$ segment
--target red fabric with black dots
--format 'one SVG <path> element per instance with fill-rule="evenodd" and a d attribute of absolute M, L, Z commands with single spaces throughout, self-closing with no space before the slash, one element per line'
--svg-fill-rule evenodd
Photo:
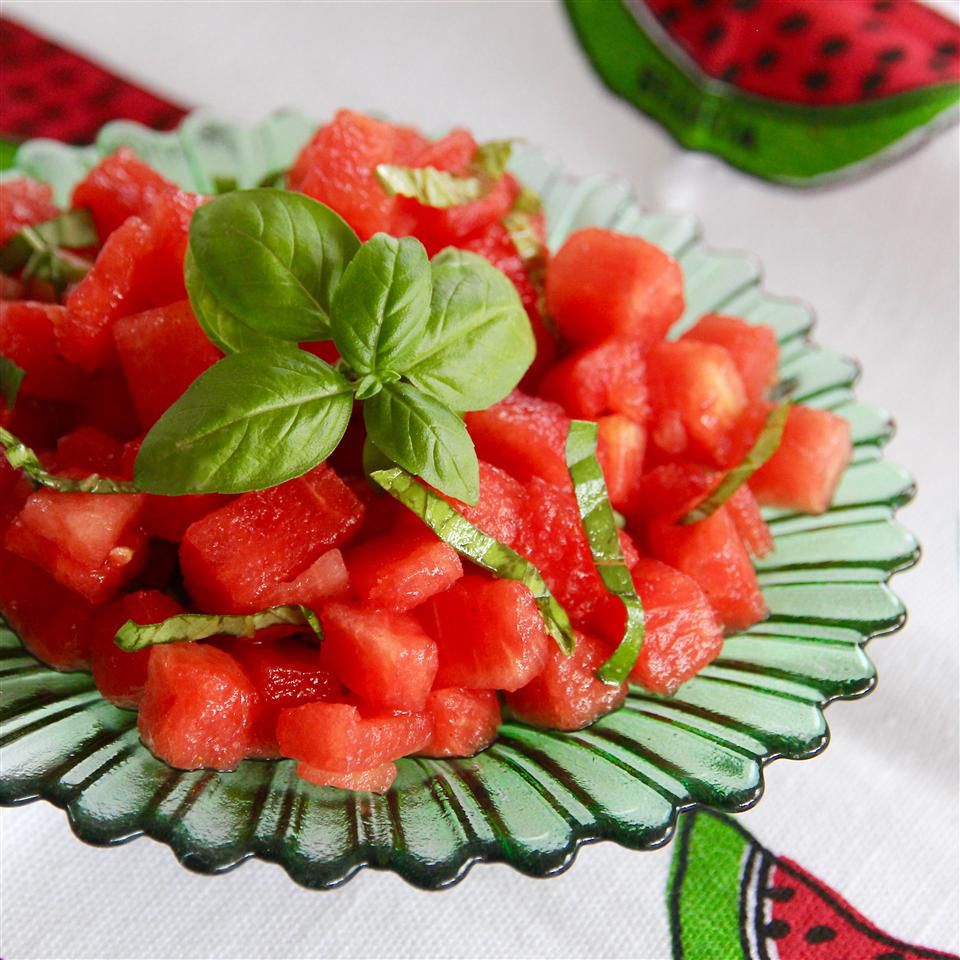
<path fill-rule="evenodd" d="M 46 137 L 77 144 L 91 143 L 102 125 L 111 120 L 124 119 L 136 121 L 158 130 L 172 129 L 187 112 L 184 108 L 134 85 L 86 59 L 43 38 L 3 16 L 0 20 L 0 62 L 3 66 L 0 82 L 0 133 L 19 139 Z"/>

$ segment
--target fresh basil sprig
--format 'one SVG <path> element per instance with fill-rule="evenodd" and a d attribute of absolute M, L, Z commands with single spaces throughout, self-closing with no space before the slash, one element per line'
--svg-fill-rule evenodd
<path fill-rule="evenodd" d="M 196 641 L 220 635 L 251 638 L 257 631 L 279 625 L 307 626 L 322 640 L 323 632 L 316 614 L 308 607 L 301 605 L 285 605 L 273 607 L 250 614 L 215 615 L 191 613 L 178 614 L 154 624 L 139 624 L 131 619 L 120 627 L 115 636 L 115 644 L 126 652 L 135 652 L 154 645 L 178 642 Z"/>
<path fill-rule="evenodd" d="M 369 475 L 372 480 L 414 513 L 442 540 L 467 559 L 505 579 L 518 580 L 531 590 L 548 632 L 556 641 L 562 652 L 569 655 L 575 648 L 575 633 L 565 610 L 552 594 L 537 567 L 507 546 L 473 525 L 440 496 L 422 484 L 401 468 L 372 471 Z"/>
<path fill-rule="evenodd" d="M 419 240 L 376 234 L 362 246 L 334 212 L 308 197 L 280 190 L 257 189 L 228 193 L 200 207 L 193 218 L 184 274 L 193 309 L 210 337 L 228 355 L 202 374 L 156 423 L 142 445 L 134 470 L 138 486 L 147 492 L 170 495 L 211 492 L 236 493 L 272 486 L 302 474 L 327 457 L 341 441 L 355 401 L 360 402 L 371 441 L 391 460 L 456 499 L 475 503 L 480 488 L 477 457 L 462 413 L 496 404 L 513 389 L 533 360 L 536 346 L 525 310 L 511 281 L 478 255 L 448 248 L 430 261 Z M 335 368 L 287 340 L 332 338 L 341 357 Z"/>
<path fill-rule="evenodd" d="M 139 492 L 133 484 L 93 474 L 82 478 L 65 477 L 48 472 L 33 450 L 4 428 L 0 428 L 0 444 L 10 465 L 15 469 L 21 470 L 36 487 L 40 486 L 64 493 L 126 494 Z"/>
<path fill-rule="evenodd" d="M 680 525 L 688 525 L 706 519 L 718 510 L 759 468 L 765 464 L 776 451 L 780 444 L 786 424 L 791 404 L 785 401 L 772 407 L 767 416 L 756 440 L 741 462 L 726 473 L 718 485 L 698 504 L 690 511 L 680 518 Z"/>
<path fill-rule="evenodd" d="M 63 213 L 51 220 L 22 228 L 0 249 L 0 272 L 10 275 L 22 269 L 24 278 L 35 278 L 51 283 L 59 294 L 70 283 L 82 279 L 91 267 L 91 263 L 68 251 L 94 246 L 99 242 L 95 226 L 88 209 L 75 209 Z"/>
<path fill-rule="evenodd" d="M 0 393 L 7 408 L 12 409 L 15 403 L 25 372 L 12 360 L 0 354 Z"/>
<path fill-rule="evenodd" d="M 602 470 L 596 457 L 597 425 L 594 421 L 573 420 L 570 425 L 565 448 L 567 466 L 574 488 L 582 525 L 587 537 L 595 567 L 607 590 L 621 599 L 626 611 L 626 625 L 624 635 L 615 651 L 597 671 L 596 678 L 608 683 L 621 683 L 627 678 L 637 659 L 644 639 L 644 611 L 622 554 L 614 512 L 611 507 Z"/>

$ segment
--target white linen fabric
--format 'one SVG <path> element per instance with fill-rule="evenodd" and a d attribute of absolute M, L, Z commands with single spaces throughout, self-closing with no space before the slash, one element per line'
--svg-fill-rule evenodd
<path fill-rule="evenodd" d="M 828 709 L 833 741 L 821 758 L 771 765 L 764 799 L 741 820 L 769 848 L 792 857 L 836 889 L 884 930 L 911 943 L 958 950 L 958 747 L 957 472 L 958 136 L 951 130 L 904 160 L 855 183 L 820 191 L 795 191 L 752 180 L 711 157 L 683 153 L 658 126 L 606 92 L 579 51 L 559 3 L 548 2 L 46 3 L 6 0 L 4 13 L 173 98 L 251 122 L 286 104 L 325 118 L 340 106 L 375 109 L 433 130 L 455 120 L 487 138 L 520 135 L 560 156 L 571 173 L 613 173 L 629 179 L 645 207 L 697 213 L 712 246 L 752 250 L 763 260 L 770 291 L 804 298 L 819 310 L 818 340 L 863 362 L 859 399 L 891 409 L 901 428 L 886 454 L 916 476 L 920 495 L 900 516 L 925 548 L 921 565 L 893 582 L 911 612 L 904 631 L 871 644 L 880 686 L 867 700 Z M 220 878 L 198 877 L 179 866 L 167 848 L 145 839 L 111 851 L 89 847 L 72 837 L 61 810 L 39 803 L 0 811 L 0 951 L 7 960 L 50 958 L 551 957 L 669 957 L 664 893 L 671 850 L 635 854 L 608 844 L 585 848 L 568 874 L 546 881 L 529 879 L 501 866 L 478 867 L 452 891 L 428 895 L 391 876 L 367 871 L 336 892 L 301 890 L 276 866 L 252 862 Z"/>

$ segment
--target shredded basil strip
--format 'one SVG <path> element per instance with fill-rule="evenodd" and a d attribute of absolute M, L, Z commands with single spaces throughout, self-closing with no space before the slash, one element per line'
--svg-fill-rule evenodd
<path fill-rule="evenodd" d="M 25 278 L 33 277 L 52 283 L 59 292 L 69 283 L 83 278 L 91 267 L 89 262 L 66 251 L 96 245 L 99 240 L 90 212 L 84 208 L 64 212 L 52 220 L 21 228 L 0 250 L 0 272 L 10 275 L 22 269 Z"/>
<path fill-rule="evenodd" d="M 322 628 L 315 613 L 308 607 L 301 605 L 282 605 L 245 615 L 218 615 L 190 613 L 179 614 L 155 624 L 139 624 L 129 619 L 116 633 L 115 644 L 126 652 L 135 652 L 154 645 L 177 642 L 196 641 L 219 635 L 239 637 L 253 637 L 257 631 L 277 625 L 308 626 L 318 637 L 323 638 Z"/>
<path fill-rule="evenodd" d="M 471 169 L 481 175 L 497 180 L 505 173 L 509 161 L 511 157 L 514 141 L 513 139 L 502 139 L 482 142 L 478 145 L 471 162 Z"/>
<path fill-rule="evenodd" d="M 390 164 L 379 164 L 375 169 L 375 176 L 380 185 L 388 195 L 406 197 L 417 200 L 421 205 L 437 208 L 457 206 L 480 199 L 487 191 L 485 183 L 478 177 L 463 177 L 432 167 L 408 167 Z"/>
<path fill-rule="evenodd" d="M 35 486 L 40 486 L 64 493 L 122 494 L 138 493 L 137 488 L 131 483 L 115 480 L 95 474 L 82 478 L 72 478 L 55 475 L 46 470 L 33 450 L 4 428 L 0 428 L 0 446 L 4 450 L 7 460 L 14 469 L 22 470 Z"/>
<path fill-rule="evenodd" d="M 789 412 L 790 403 L 780 403 L 771 409 L 756 440 L 741 463 L 727 472 L 719 484 L 695 507 L 679 519 L 679 524 L 688 525 L 706 519 L 719 509 L 752 475 L 755 471 L 765 464 L 776 451 L 781 441 Z"/>
<path fill-rule="evenodd" d="M 597 678 L 606 683 L 620 683 L 626 680 L 638 657 L 644 638 L 644 611 L 622 554 L 614 512 L 610 504 L 602 470 L 596 457 L 597 437 L 597 423 L 590 421 L 572 420 L 566 442 L 566 462 L 573 485 L 583 527 L 587 537 L 595 567 L 607 590 L 620 598 L 626 610 L 627 621 L 623 637 L 615 651 L 596 673 Z"/>
<path fill-rule="evenodd" d="M 463 556 L 501 578 L 520 581 L 531 590 L 548 632 L 555 640 L 563 653 L 569 655 L 575 649 L 575 633 L 565 610 L 552 594 L 538 569 L 528 560 L 469 522 L 443 498 L 422 484 L 400 467 L 371 471 L 370 478 L 419 517 L 437 536 Z"/>
<path fill-rule="evenodd" d="M 772 402 L 777 403 L 785 401 L 791 398 L 799 386 L 799 378 L 795 376 L 784 378 L 776 384 L 768 391 L 768 399 Z"/>
<path fill-rule="evenodd" d="M 25 373 L 15 362 L 0 354 L 0 395 L 9 410 L 13 408 Z"/>

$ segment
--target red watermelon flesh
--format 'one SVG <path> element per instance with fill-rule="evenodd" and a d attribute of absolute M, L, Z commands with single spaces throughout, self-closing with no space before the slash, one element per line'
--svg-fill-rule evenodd
<path fill-rule="evenodd" d="M 379 793 L 385 793 L 395 780 L 398 772 L 395 763 L 384 763 L 366 770 L 343 773 L 326 770 L 304 763 L 298 763 L 296 769 L 297 775 L 303 779 L 320 786 L 329 786 L 352 791 Z"/>
<path fill-rule="evenodd" d="M 92 474 L 119 476 L 122 470 L 123 447 L 120 442 L 108 434 L 92 426 L 81 426 L 58 439 L 56 449 L 50 461 L 49 468 L 54 472 L 77 470 Z"/>
<path fill-rule="evenodd" d="M 361 712 L 355 705 L 315 702 L 281 710 L 277 728 L 278 741 L 284 755 L 301 761 L 309 766 L 336 773 L 355 773 L 372 769 L 422 749 L 430 741 L 430 722 L 424 713 Z"/>
<path fill-rule="evenodd" d="M 7 409 L 0 396 L 0 425 L 12 433 L 19 439 L 32 448 L 42 450 L 54 447 L 59 437 L 75 427 L 78 419 L 77 409 L 63 401 L 48 401 L 25 395 L 18 397 L 13 410 Z"/>
<path fill-rule="evenodd" d="M 379 164 L 392 162 L 397 133 L 390 124 L 346 110 L 340 110 L 331 123 L 322 127 L 301 153 L 290 173 L 289 186 L 328 205 L 345 219 L 364 241 L 377 232 L 389 230 L 396 202 L 395 198 L 388 196 L 375 178 L 374 169 Z"/>
<path fill-rule="evenodd" d="M 546 665 L 542 673 L 523 688 L 506 694 L 506 701 L 512 713 L 520 720 L 538 726 L 562 730 L 576 730 L 588 725 L 622 704 L 627 694 L 627 684 L 609 684 L 599 681 L 594 675 L 613 650 L 587 634 L 577 634 L 576 650 L 570 656 L 566 656 L 552 643 Z"/>
<path fill-rule="evenodd" d="M 187 298 L 184 277 L 184 262 L 188 242 L 190 221 L 195 210 L 210 198 L 204 196 L 178 190 L 162 192 L 152 205 L 146 219 L 153 240 L 152 269 L 149 306 L 163 306 Z"/>
<path fill-rule="evenodd" d="M 774 454 L 749 480 L 750 487 L 760 503 L 815 514 L 822 513 L 828 509 L 852 454 L 850 422 L 828 411 L 792 404 L 780 444 Z"/>
<path fill-rule="evenodd" d="M 960 79 L 960 27 L 950 19 L 913 0 L 745 0 L 721 5 L 694 0 L 643 0 L 680 48 L 709 76 L 761 97 L 820 106 L 856 103 Z"/>
<path fill-rule="evenodd" d="M 436 683 L 438 688 L 458 686 L 473 689 L 515 690 L 527 683 L 543 669 L 552 642 L 546 634 L 542 618 L 530 590 L 518 582 L 509 580 L 493 580 L 477 575 L 468 575 L 459 580 L 450 590 L 433 598 L 417 612 L 419 620 L 436 641 L 439 659 Z"/>
<path fill-rule="evenodd" d="M 438 656 L 437 646 L 414 618 L 407 614 L 342 603 L 328 603 L 321 611 L 325 651 L 336 674 L 351 691 L 363 700 L 378 707 L 399 710 L 422 710 L 437 673 Z"/>
<path fill-rule="evenodd" d="M 634 583 L 644 609 L 644 638 L 639 657 L 630 675 L 630 680 L 655 693 L 670 694 L 719 655 L 723 642 L 723 631 L 705 593 L 692 578 L 657 560 L 640 558 L 631 571 Z M 622 602 L 612 596 L 598 611 L 593 623 L 597 632 L 611 642 L 619 642 L 623 635 L 626 617 Z"/>
<path fill-rule="evenodd" d="M 647 539 L 654 556 L 695 580 L 704 591 L 725 628 L 731 632 L 743 629 L 765 618 L 767 611 L 750 558 L 726 507 L 721 507 L 708 518 L 689 525 L 681 525 L 662 520 L 654 520 L 647 525 Z"/>
<path fill-rule="evenodd" d="M 77 400 L 83 389 L 83 372 L 62 358 L 56 350 L 55 323 L 61 323 L 66 309 L 59 305 L 26 301 L 0 301 L 0 354 L 17 364 L 26 373 L 21 386 L 22 394 L 50 400 Z"/>
<path fill-rule="evenodd" d="M 139 495 L 104 495 L 56 492 L 48 489 L 40 489 L 31 495 L 6 532 L 5 545 L 7 549 L 38 565 L 60 583 L 79 594 L 91 603 L 103 603 L 139 571 L 145 557 L 145 538 L 138 524 L 143 507 L 143 497 Z"/>
<path fill-rule="evenodd" d="M 546 297 L 548 310 L 564 339 L 576 344 L 593 344 L 613 336 L 630 336 L 649 346 L 661 339 L 682 314 L 684 305 L 682 272 L 679 265 L 669 254 L 644 239 L 590 226 L 572 233 L 551 260 L 546 283 Z"/>
<path fill-rule="evenodd" d="M 276 585 L 292 581 L 326 550 L 346 543 L 361 525 L 363 510 L 358 498 L 328 466 L 322 464 L 305 475 L 272 488 L 244 494 L 192 524 L 184 535 L 179 553 L 186 587 L 199 606 L 210 612 L 251 612 L 263 607 L 263 599 Z"/>
<path fill-rule="evenodd" d="M 98 610 L 94 618 L 91 639 L 90 660 L 94 680 L 101 694 L 117 706 L 135 709 L 143 695 L 152 648 L 131 652 L 124 651 L 114 643 L 117 631 L 128 621 L 144 624 L 157 623 L 183 612 L 183 608 L 170 597 L 156 590 L 141 590 L 121 596 Z"/>
<path fill-rule="evenodd" d="M 233 769 L 249 752 L 257 699 L 255 688 L 235 659 L 213 645 L 198 643 L 177 643 L 153 647 L 149 660 L 146 683 L 139 710 L 138 726 L 142 740 L 155 755 L 172 766 L 182 769 L 211 768 L 225 770 Z"/>
<path fill-rule="evenodd" d="M 737 317 L 708 313 L 680 338 L 715 344 L 727 350 L 739 373 L 749 400 L 761 399 L 776 382 L 779 352 L 776 336 L 771 328 L 760 324 L 751 324 Z"/>
<path fill-rule="evenodd" d="M 680 461 L 675 461 L 655 467 L 640 478 L 628 516 L 631 521 L 639 526 L 652 517 L 661 517 L 672 522 L 677 520 L 702 501 L 721 480 L 724 474 L 699 465 Z"/>
<path fill-rule="evenodd" d="M 769 528 L 761 515 L 759 504 L 747 485 L 741 487 L 726 501 L 725 505 L 746 548 L 754 557 L 764 557 L 774 549 L 774 541 Z"/>
<path fill-rule="evenodd" d="M 94 608 L 74 592 L 63 587 L 37 566 L 6 550 L 0 549 L 0 611 L 32 654 L 59 670 L 72 671 L 86 668 L 89 662 L 90 634 Z"/>
<path fill-rule="evenodd" d="M 515 390 L 506 398 L 488 409 L 468 413 L 465 419 L 479 457 L 506 471 L 518 480 L 525 481 L 537 476 L 557 485 L 570 484 L 564 453 L 569 419 L 559 405 Z"/>
<path fill-rule="evenodd" d="M 309 702 L 342 700 L 345 690 L 326 664 L 318 649 L 293 636 L 260 642 L 231 641 L 229 649 L 253 684 L 257 694 L 257 702 L 251 735 L 251 756 L 274 757 L 280 755 L 276 734 L 276 727 L 281 709 Z"/>
<path fill-rule="evenodd" d="M 507 472 L 480 459 L 479 468 L 479 497 L 476 504 L 471 505 L 449 498 L 449 502 L 472 524 L 512 548 L 517 543 L 526 509 L 526 493 L 522 485 Z"/>
<path fill-rule="evenodd" d="M 642 474 L 646 444 L 646 432 L 644 427 L 626 416 L 615 414 L 599 418 L 597 456 L 603 472 L 611 504 L 618 510 L 630 510 L 635 502 Z"/>
<path fill-rule="evenodd" d="M 609 413 L 620 413 L 640 423 L 647 419 L 648 409 L 645 370 L 645 357 L 648 347 L 643 341 L 627 337 L 612 337 L 597 344 L 583 348 L 564 359 L 551 369 L 540 384 L 539 395 L 562 405 L 570 417 L 594 419 Z"/>
<path fill-rule="evenodd" d="M 122 147 L 114 153 L 100 161 L 74 188 L 71 200 L 71 207 L 90 209 L 100 237 L 104 241 L 131 216 L 145 218 L 161 194 L 176 191 L 177 187 L 140 159 L 128 147 Z"/>
<path fill-rule="evenodd" d="M 52 189 L 47 184 L 43 184 L 28 178 L 17 178 L 0 182 L 0 246 L 5 245 L 21 228 L 51 220 L 60 213 L 53 201 Z"/>
<path fill-rule="evenodd" d="M 208 339 L 198 323 L 188 302 L 184 300 L 177 303 L 118 319 L 112 330 L 118 356 L 143 429 L 149 429 L 198 376 L 220 359 L 221 354 Z"/>
<path fill-rule="evenodd" d="M 108 236 L 92 268 L 67 297 L 65 314 L 55 322 L 58 349 L 67 359 L 88 371 L 117 363 L 111 329 L 117 318 L 139 312 L 149 306 L 149 275 L 153 238 L 149 227 L 141 218 L 131 217 Z"/>
<path fill-rule="evenodd" d="M 78 419 L 85 424 L 101 430 L 123 441 L 129 440 L 142 433 L 134 404 L 122 372 L 118 369 L 108 368 L 99 371 L 87 378 L 82 399 L 77 410 Z"/>
<path fill-rule="evenodd" d="M 430 720 L 432 731 L 430 742 L 420 751 L 422 755 L 434 757 L 469 757 L 479 752 L 495 740 L 501 717 L 500 704 L 495 690 L 472 690 L 455 687 L 435 689 L 428 698 L 424 711 Z"/>
<path fill-rule="evenodd" d="M 319 609 L 322 602 L 330 598 L 344 594 L 349 586 L 350 576 L 342 554 L 337 548 L 324 553 L 293 580 L 278 584 L 270 589 L 263 597 L 263 602 L 268 605 L 303 604 L 313 609 Z"/>
<path fill-rule="evenodd" d="M 464 573 L 458 553 L 429 531 L 407 534 L 393 534 L 370 540 L 348 552 L 346 559 L 353 594 L 363 603 L 400 612 L 411 610 L 431 597 L 448 589 Z"/>

